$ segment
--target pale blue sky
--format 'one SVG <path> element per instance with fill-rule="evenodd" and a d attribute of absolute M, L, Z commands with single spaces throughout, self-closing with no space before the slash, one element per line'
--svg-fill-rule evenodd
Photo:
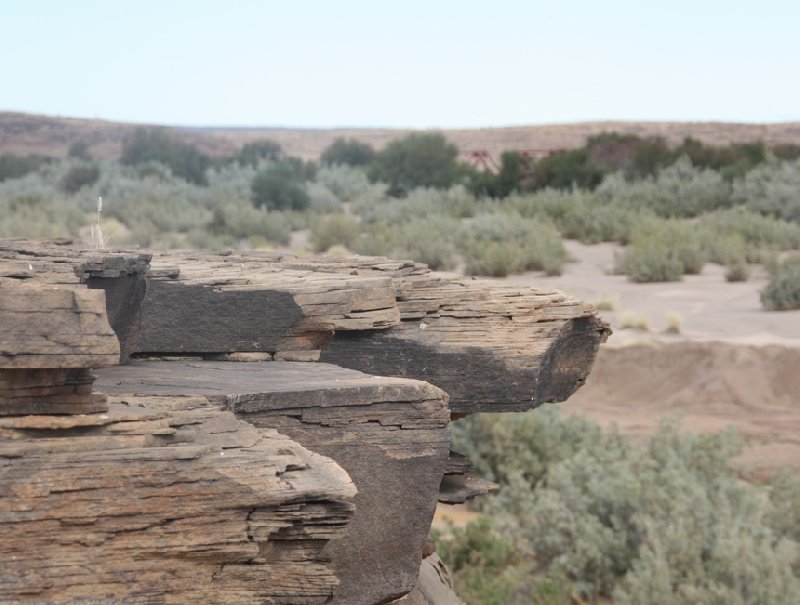
<path fill-rule="evenodd" d="M 407 1 L 402 2 L 201 0 L 185 1 L 0 0 L 0 110 L 185 125 L 472 127 L 614 119 L 760 121 L 800 121 L 800 2 L 796 1 L 580 1 Z"/>

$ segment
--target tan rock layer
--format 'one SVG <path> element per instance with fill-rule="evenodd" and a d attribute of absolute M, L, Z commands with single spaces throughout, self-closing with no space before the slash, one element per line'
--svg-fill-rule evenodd
<path fill-rule="evenodd" d="M 150 398 L 113 402 L 106 413 L 67 417 L 33 416 L 0 419 L 0 493 L 4 494 L 0 511 L 0 556 L 4 562 L 0 582 L 0 601 L 51 603 L 327 603 L 338 581 L 322 548 L 329 540 L 341 537 L 354 508 L 348 501 L 356 491 L 345 473 L 331 460 L 312 453 L 274 430 L 258 429 L 202 398 Z"/>
<path fill-rule="evenodd" d="M 139 362 L 99 371 L 99 387 L 115 393 L 132 392 L 142 395 L 193 394 L 214 399 L 254 426 L 277 429 L 297 442 L 337 461 L 351 477 L 359 492 L 354 500 L 356 510 L 345 538 L 331 541 L 324 551 L 331 557 L 340 583 L 332 603 L 340 605 L 370 605 L 391 600 L 415 588 L 423 549 L 432 521 L 441 480 L 449 459 L 449 412 L 446 394 L 432 385 L 409 379 L 376 377 L 322 363 L 315 364 L 291 362 L 242 363 L 190 361 Z"/>

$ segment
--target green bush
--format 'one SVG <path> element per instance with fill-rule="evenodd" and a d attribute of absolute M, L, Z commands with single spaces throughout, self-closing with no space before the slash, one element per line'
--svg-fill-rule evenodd
<path fill-rule="evenodd" d="M 738 181 L 734 187 L 734 198 L 736 202 L 744 204 L 750 209 L 756 212 L 800 224 L 800 160 L 767 163 L 748 173 L 743 180 Z"/>
<path fill-rule="evenodd" d="M 323 150 L 320 157 L 320 162 L 324 165 L 342 165 L 355 167 L 362 166 L 368 166 L 374 161 L 375 155 L 375 151 L 370 145 L 358 141 L 354 139 L 347 139 L 340 137 Z"/>
<path fill-rule="evenodd" d="M 454 268 L 456 251 L 453 241 L 453 234 L 457 231 L 458 225 L 453 219 L 443 216 L 433 216 L 425 219 L 414 219 L 400 227 L 395 234 L 391 256 L 403 259 L 410 259 L 427 264 L 432 270 L 448 270 Z"/>
<path fill-rule="evenodd" d="M 332 247 L 337 245 L 342 246 L 349 250 L 353 249 L 359 235 L 359 226 L 358 222 L 342 214 L 333 214 L 320 219 L 313 224 L 311 232 L 311 240 L 312 246 L 315 252 L 325 252 Z"/>
<path fill-rule="evenodd" d="M 762 290 L 760 295 L 762 306 L 768 310 L 785 310 L 800 309 L 800 255 L 794 255 L 781 263 L 775 268 L 766 287 Z"/>
<path fill-rule="evenodd" d="M 800 499 L 800 480 L 787 476 L 775 478 L 772 487 L 745 483 L 735 473 L 731 462 L 741 450 L 742 441 L 732 433 L 697 435 L 681 431 L 678 422 L 666 421 L 648 441 L 639 445 L 614 430 L 604 431 L 585 420 L 560 418 L 554 405 L 531 413 L 474 416 L 454 423 L 454 447 L 469 454 L 480 471 L 504 484 L 502 491 L 484 500 L 483 509 L 493 521 L 441 537 L 443 558 L 459 570 L 455 583 L 460 591 L 470 571 L 483 572 L 481 586 L 491 590 L 486 578 L 495 578 L 509 603 L 531 603 L 533 585 L 544 586 L 547 579 L 563 598 L 573 594 L 592 604 L 603 598 L 621 604 L 773 605 L 800 602 Z M 486 548 L 487 558 L 469 554 L 475 548 Z M 519 574 L 521 560 L 530 564 Z"/>
<path fill-rule="evenodd" d="M 457 244 L 466 264 L 467 273 L 474 275 L 502 276 L 527 270 L 541 270 L 550 275 L 560 275 L 563 265 L 568 259 L 561 237 L 552 225 L 532 219 L 526 219 L 514 214 L 495 212 L 478 214 L 464 222 L 457 236 Z"/>
<path fill-rule="evenodd" d="M 64 191 L 71 194 L 75 193 L 84 187 L 93 185 L 98 181 L 100 174 L 100 170 L 97 165 L 88 163 L 84 163 L 72 166 L 64 176 L 61 182 L 61 186 Z"/>
<path fill-rule="evenodd" d="M 156 162 L 161 163 L 169 167 L 174 174 L 188 182 L 203 185 L 207 183 L 205 171 L 210 165 L 210 159 L 193 145 L 180 140 L 166 129 L 150 128 L 136 128 L 123 142 L 120 162 L 125 165 L 132 165 L 136 166 Z"/>
<path fill-rule="evenodd" d="M 280 160 L 283 156 L 281 145 L 275 141 L 267 140 L 262 140 L 245 144 L 233 159 L 243 166 L 249 166 L 256 167 L 265 160 L 276 162 Z"/>
<path fill-rule="evenodd" d="M 726 269 L 725 277 L 728 282 L 740 282 L 747 281 L 750 275 L 750 271 L 746 261 L 743 257 L 742 259 L 733 260 L 727 264 Z"/>
<path fill-rule="evenodd" d="M 601 183 L 607 171 L 604 167 L 596 163 L 586 147 L 573 150 L 553 153 L 537 161 L 533 169 L 532 186 L 538 189 L 550 187 L 560 189 L 578 187 L 588 189 L 593 189 Z"/>
<path fill-rule="evenodd" d="M 693 166 L 687 158 L 683 157 L 674 164 L 660 171 L 655 178 L 648 178 L 637 181 L 628 181 L 620 174 L 609 175 L 597 189 L 597 195 L 601 198 L 631 209 L 642 210 L 649 210 L 664 218 L 689 218 L 698 216 L 703 213 L 731 206 L 734 202 L 731 196 L 731 187 L 717 172 L 707 169 L 699 169 Z"/>
<path fill-rule="evenodd" d="M 446 140 L 443 135 L 436 133 L 413 133 L 391 142 L 384 149 L 377 153 L 369 173 L 371 180 L 389 184 L 389 194 L 396 196 L 404 196 L 414 189 L 420 187 L 448 188 L 461 178 L 462 174 L 457 162 L 458 149 Z"/>
<path fill-rule="evenodd" d="M 632 235 L 631 244 L 615 256 L 615 273 L 627 275 L 630 280 L 636 282 L 658 282 L 679 281 L 684 274 L 696 274 L 701 272 L 708 255 L 702 233 L 697 231 L 693 225 L 672 221 L 659 220 L 642 223 Z"/>
<path fill-rule="evenodd" d="M 303 210 L 307 208 L 310 202 L 309 197 L 293 166 L 285 162 L 281 162 L 272 165 L 256 174 L 252 182 L 252 201 L 255 206 L 264 207 L 270 210 Z"/>
<path fill-rule="evenodd" d="M 52 158 L 36 155 L 21 156 L 5 153 L 0 156 L 0 182 L 11 179 L 17 179 L 37 170 L 42 166 L 52 161 Z"/>
<path fill-rule="evenodd" d="M 246 238 L 252 240 L 270 242 L 283 245 L 288 244 L 291 233 L 291 226 L 285 215 L 280 212 L 267 212 L 265 208 L 255 208 L 248 204 L 240 204 L 222 203 L 213 210 L 211 221 L 208 225 L 208 231 L 211 235 L 223 238 L 228 237 L 230 242 L 227 246 L 233 246 L 237 240 Z"/>
<path fill-rule="evenodd" d="M 370 201 L 378 204 L 378 200 L 382 201 L 385 186 L 370 183 L 365 172 L 361 169 L 348 166 L 336 165 L 332 166 L 322 166 L 316 176 L 316 182 L 327 189 L 343 202 L 352 202 L 364 197 L 374 196 L 379 199 Z"/>

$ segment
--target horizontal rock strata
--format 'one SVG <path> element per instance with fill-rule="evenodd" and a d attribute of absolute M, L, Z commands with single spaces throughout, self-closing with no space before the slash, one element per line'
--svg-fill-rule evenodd
<path fill-rule="evenodd" d="M 331 460 L 309 451 L 274 430 L 256 428 L 201 398 L 130 399 L 110 404 L 106 413 L 68 416 L 33 415 L 0 418 L 0 492 L 4 494 L 0 514 L 2 571 L 0 575 L 0 601 L 8 603 L 275 603 L 296 604 L 327 603 L 338 582 L 323 546 L 342 535 L 353 510 L 354 487 L 345 473 Z"/>
<path fill-rule="evenodd" d="M 297 442 L 337 461 L 348 473 L 359 491 L 354 500 L 356 510 L 345 538 L 330 543 L 325 552 L 333 559 L 340 585 L 333 602 L 350 605 L 381 603 L 405 594 L 416 586 L 423 546 L 434 514 L 438 490 L 449 456 L 449 413 L 444 392 L 428 384 L 406 379 L 376 377 L 330 365 L 284 362 L 250 363 L 188 361 L 146 361 L 100 371 L 98 386 L 106 392 L 164 396 L 177 393 L 202 396 L 213 400 L 254 426 L 274 428 Z"/>
<path fill-rule="evenodd" d="M 457 603 L 427 536 L 437 500 L 457 503 L 497 488 L 473 473 L 468 459 L 449 451 L 449 419 L 480 411 L 519 411 L 567 398 L 585 379 L 608 328 L 590 307 L 561 293 L 435 273 L 420 263 L 361 257 L 299 259 L 275 253 L 204 252 L 154 253 L 78 249 L 67 242 L 4 240 L 0 246 L 0 493 L 9 494 L 0 507 L 1 555 L 8 563 L 0 574 L 0 601 L 185 603 L 190 602 L 366 605 L 394 602 Z M 98 370 L 100 392 L 93 392 L 93 369 L 122 361 L 127 365 Z"/>
<path fill-rule="evenodd" d="M 567 398 L 584 382 L 600 343 L 608 336 L 608 328 L 591 307 L 557 291 L 507 285 L 431 272 L 423 264 L 376 258 L 354 257 L 302 259 L 270 253 L 160 253 L 153 257 L 132 253 L 99 254 L 72 250 L 73 280 L 107 291 L 109 318 L 122 343 L 123 358 L 135 354 L 262 352 L 286 360 L 321 360 L 373 374 L 399 376 L 428 381 L 449 393 L 452 411 L 458 414 L 485 411 L 519 411 Z M 5 244 L 8 270 L 30 263 L 36 275 L 66 279 L 62 266 L 54 272 L 54 265 L 64 264 L 65 247 L 14 242 Z"/>

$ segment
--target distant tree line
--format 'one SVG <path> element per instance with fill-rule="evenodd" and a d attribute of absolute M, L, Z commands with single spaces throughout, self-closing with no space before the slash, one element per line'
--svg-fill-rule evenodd
<path fill-rule="evenodd" d="M 676 147 L 670 147 L 663 138 L 610 132 L 593 136 L 580 148 L 558 151 L 541 158 L 532 158 L 512 149 L 501 153 L 498 171 L 481 170 L 458 161 L 458 148 L 439 133 L 413 133 L 393 141 L 379 151 L 354 139 L 338 138 L 322 152 L 319 164 L 323 166 L 349 166 L 364 170 L 371 181 L 385 183 L 391 196 L 403 197 L 418 187 L 445 189 L 462 183 L 476 196 L 494 198 L 546 189 L 595 189 L 609 174 L 619 173 L 629 180 L 650 179 L 682 157 L 687 157 L 695 168 L 716 170 L 728 181 L 741 177 L 771 157 L 786 160 L 800 158 L 800 145 L 786 144 L 768 147 L 761 142 L 711 146 L 689 137 Z M 120 163 L 137 167 L 145 174 L 152 173 L 158 165 L 165 166 L 177 177 L 201 186 L 207 185 L 207 169 L 231 163 L 261 168 L 251 184 L 253 205 L 270 209 L 304 210 L 309 203 L 303 185 L 314 177 L 317 164 L 288 156 L 277 142 L 264 140 L 247 143 L 237 153 L 221 158 L 210 157 L 193 144 L 163 128 L 137 128 L 123 141 Z M 68 156 L 78 162 L 62 180 L 64 192 L 73 193 L 98 181 L 99 171 L 85 140 L 71 144 Z M 0 158 L 0 181 L 21 177 L 54 160 L 46 156 L 2 154 Z"/>

